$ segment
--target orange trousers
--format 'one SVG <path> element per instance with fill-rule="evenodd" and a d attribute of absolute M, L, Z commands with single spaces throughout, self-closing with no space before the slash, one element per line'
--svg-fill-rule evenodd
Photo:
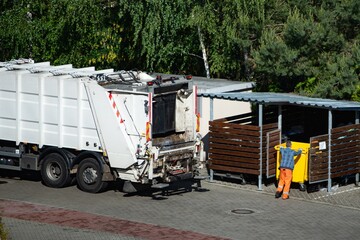
<path fill-rule="evenodd" d="M 280 171 L 280 176 L 277 191 L 282 192 L 284 196 L 286 193 L 287 197 L 289 195 L 290 187 L 292 180 L 292 170 L 290 169 L 281 168 Z"/>

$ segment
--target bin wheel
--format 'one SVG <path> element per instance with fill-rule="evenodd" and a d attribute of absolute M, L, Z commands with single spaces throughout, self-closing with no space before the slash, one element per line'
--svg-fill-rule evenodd
<path fill-rule="evenodd" d="M 65 160 L 60 154 L 56 153 L 51 153 L 45 157 L 42 163 L 41 172 L 42 179 L 45 185 L 50 187 L 57 188 L 61 188 L 66 186 L 70 184 L 71 178 L 70 172 L 67 166 Z"/>
<path fill-rule="evenodd" d="M 305 189 L 307 189 L 305 184 L 303 183 L 299 183 L 299 190 L 303 192 L 307 190 Z"/>
<path fill-rule="evenodd" d="M 102 179 L 102 173 L 101 168 L 99 164 L 95 159 L 91 158 L 87 158 L 83 160 L 82 160 L 79 165 L 76 177 L 78 186 L 81 190 L 86 192 L 93 193 L 101 192 L 107 186 L 107 182 L 103 182 Z"/>

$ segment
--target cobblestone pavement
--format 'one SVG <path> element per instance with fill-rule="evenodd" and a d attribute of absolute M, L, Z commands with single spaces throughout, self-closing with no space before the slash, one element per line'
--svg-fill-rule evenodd
<path fill-rule="evenodd" d="M 174 236 L 181 236 L 185 239 L 199 239 L 220 240 L 224 238 L 210 236 L 189 231 L 180 230 L 168 227 L 164 227 L 156 225 L 136 222 L 105 216 L 72 210 L 65 209 L 30 203 L 10 200 L 0 200 L 0 209 L 2 209 L 2 214 L 8 218 L 19 219 L 29 221 L 34 221 L 41 223 L 52 224 L 58 226 L 76 229 L 85 229 L 122 235 L 125 236 L 130 236 L 153 240 L 170 239 Z"/>
<path fill-rule="evenodd" d="M 141 238 L 138 238 L 105 232 L 94 231 L 92 230 L 75 228 L 43 223 L 35 221 L 27 221 L 21 220 L 14 218 L 3 218 L 3 222 L 7 229 L 10 229 L 10 235 L 11 239 L 15 240 L 19 239 L 38 240 L 62 239 L 81 240 L 85 239 L 90 240 L 119 240 L 117 239 L 126 240 L 141 240 Z"/>
<path fill-rule="evenodd" d="M 291 237 L 297 239 L 344 239 L 355 238 L 360 235 L 360 209 L 358 205 L 360 197 L 360 190 L 352 185 L 340 187 L 330 195 L 324 191 L 320 191 L 313 193 L 301 192 L 296 189 L 291 189 L 291 198 L 288 200 L 274 199 L 275 185 L 264 186 L 263 191 L 258 191 L 256 185 L 249 184 L 243 185 L 218 180 L 214 182 L 203 181 L 203 191 L 190 191 L 181 190 L 169 192 L 169 196 L 152 198 L 149 194 L 127 195 L 114 189 L 98 194 L 90 194 L 81 191 L 74 186 L 61 189 L 46 188 L 39 180 L 24 180 L 17 178 L 0 178 L 0 215 L 13 240 L 32 239 L 190 239 L 287 239 Z M 333 200 L 340 197 L 347 199 L 347 203 Z"/>
<path fill-rule="evenodd" d="M 346 185 L 340 185 L 335 183 L 330 193 L 327 190 L 326 182 L 319 185 L 311 185 L 309 191 L 300 191 L 295 185 L 291 189 L 290 195 L 297 198 L 307 200 L 314 201 L 322 203 L 327 203 L 332 204 L 338 206 L 351 207 L 355 208 L 360 209 L 360 187 L 356 186 L 353 182 Z M 251 184 L 247 184 L 243 185 L 235 182 L 230 181 L 225 179 L 226 180 L 214 180 L 213 184 L 224 186 L 228 186 L 237 189 L 247 190 L 254 191 L 258 191 L 258 187 L 255 183 Z M 275 194 L 276 190 L 275 184 L 270 184 L 267 186 L 262 184 L 262 192 L 267 193 Z"/>

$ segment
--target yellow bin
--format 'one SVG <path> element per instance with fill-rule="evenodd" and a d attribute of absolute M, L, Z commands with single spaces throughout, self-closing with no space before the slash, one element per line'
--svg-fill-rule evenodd
<path fill-rule="evenodd" d="M 294 157 L 295 165 L 294 164 L 293 177 L 292 182 L 301 183 L 305 183 L 303 182 L 308 181 L 308 151 L 310 147 L 310 143 L 293 142 L 292 140 L 292 145 L 291 149 L 295 150 L 296 151 L 300 148 L 302 149 L 302 153 L 299 155 Z M 276 178 L 279 179 L 280 172 L 279 168 L 281 159 L 280 146 L 285 147 L 286 147 L 286 143 L 283 143 L 283 144 L 275 146 L 275 148 L 277 151 L 277 157 L 276 174 Z"/>

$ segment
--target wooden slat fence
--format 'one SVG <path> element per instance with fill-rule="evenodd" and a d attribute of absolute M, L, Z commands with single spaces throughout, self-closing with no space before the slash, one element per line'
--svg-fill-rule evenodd
<path fill-rule="evenodd" d="M 217 121 L 211 121 L 209 124 L 209 149 L 209 163 L 210 169 L 229 172 L 238 173 L 259 174 L 260 138 L 260 128 L 257 126 L 233 124 L 234 123 L 225 123 Z"/>
<path fill-rule="evenodd" d="M 350 125 L 332 129 L 331 134 L 331 178 L 339 177 L 360 172 L 360 160 L 359 156 L 360 152 L 360 124 Z M 309 182 L 311 183 L 328 180 L 328 135 L 322 135 L 311 138 L 310 144 L 309 167 Z M 320 150 L 319 147 L 320 142 L 324 142 L 327 149 Z"/>
<path fill-rule="evenodd" d="M 281 139 L 281 132 L 278 128 L 277 130 L 275 130 L 267 132 L 267 147 L 266 145 L 267 153 L 267 160 L 266 164 L 267 170 L 266 174 L 268 179 L 269 178 L 275 176 L 276 172 L 277 152 L 277 150 L 275 150 L 275 146 L 279 144 Z"/>
<path fill-rule="evenodd" d="M 359 123 L 354 125 L 350 125 L 333 129 L 331 133 L 331 177 L 334 178 L 339 177 L 350 174 L 359 173 L 360 171 L 360 163 L 359 159 L 360 149 L 360 127 Z"/>
<path fill-rule="evenodd" d="M 228 119 L 221 119 L 209 122 L 209 168 L 215 171 L 221 171 L 229 173 L 239 173 L 259 175 L 260 173 L 260 141 L 261 127 L 248 124 L 249 125 L 244 125 L 245 122 L 249 123 L 253 120 L 250 114 L 245 114 L 237 120 L 236 118 Z M 268 141 L 267 137 L 267 133 L 277 129 L 277 123 L 263 124 L 262 151 L 262 174 L 266 174 L 268 169 L 273 170 L 273 158 L 269 159 L 272 164 L 270 168 L 267 167 L 267 155 L 268 151 L 266 149 Z M 271 134 L 271 144 L 274 144 L 274 140 Z"/>
<path fill-rule="evenodd" d="M 309 168 L 308 175 L 309 173 L 309 182 L 311 183 L 315 182 L 326 181 L 328 178 L 328 146 L 327 148 L 328 140 L 328 136 L 327 134 L 325 135 L 317 136 L 310 138 L 310 144 L 308 164 Z M 326 142 L 326 149 L 320 151 L 319 144 L 322 142 Z"/>

